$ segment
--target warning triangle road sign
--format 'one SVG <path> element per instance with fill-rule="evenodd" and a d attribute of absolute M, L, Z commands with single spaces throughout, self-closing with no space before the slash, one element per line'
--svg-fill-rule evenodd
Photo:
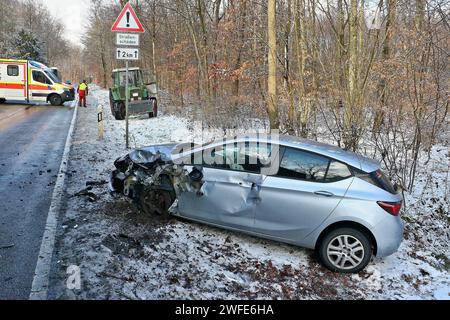
<path fill-rule="evenodd" d="M 111 29 L 113 31 L 119 31 L 132 32 L 141 33 L 145 32 L 145 31 L 135 12 L 131 6 L 129 1 L 124 7 L 115 22 Z"/>

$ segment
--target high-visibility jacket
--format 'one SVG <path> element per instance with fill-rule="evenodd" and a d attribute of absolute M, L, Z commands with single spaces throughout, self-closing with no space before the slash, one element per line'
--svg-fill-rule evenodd
<path fill-rule="evenodd" d="M 88 88 L 87 84 L 83 83 L 81 83 L 78 88 L 78 92 L 82 91 L 83 93 L 86 92 L 87 92 Z"/>

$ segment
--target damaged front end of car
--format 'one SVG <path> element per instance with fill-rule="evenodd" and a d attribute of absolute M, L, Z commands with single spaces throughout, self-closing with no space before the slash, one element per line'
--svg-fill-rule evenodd
<path fill-rule="evenodd" d="M 189 171 L 181 164 L 176 164 L 173 160 L 170 151 L 173 145 L 164 145 L 162 146 L 150 147 L 135 150 L 128 154 L 117 159 L 114 163 L 116 169 L 111 173 L 109 185 L 109 189 L 112 194 L 122 194 L 132 199 L 140 211 L 151 214 L 167 215 L 176 211 L 177 207 L 177 200 L 180 194 L 184 192 L 194 193 L 201 197 L 201 191 L 203 184 L 203 171 L 201 167 L 194 167 Z"/>

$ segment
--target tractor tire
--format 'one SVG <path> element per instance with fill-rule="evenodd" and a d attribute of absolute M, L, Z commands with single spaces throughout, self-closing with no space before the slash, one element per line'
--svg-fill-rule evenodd
<path fill-rule="evenodd" d="M 149 100 L 153 101 L 152 102 L 152 112 L 149 113 L 149 118 L 155 118 L 157 117 L 158 109 L 157 103 L 157 99 L 153 98 Z"/>
<path fill-rule="evenodd" d="M 110 108 L 111 114 L 114 114 L 114 107 L 113 109 L 114 103 L 112 93 L 110 88 L 109 92 L 109 96 Z"/>
<path fill-rule="evenodd" d="M 126 110 L 124 102 L 120 101 L 118 102 L 114 102 L 116 105 L 115 109 L 113 113 L 114 116 L 116 120 L 124 120 L 126 116 Z"/>
<path fill-rule="evenodd" d="M 61 96 L 57 94 L 52 94 L 48 99 L 48 100 L 51 104 L 53 106 L 60 106 L 63 102 Z"/>

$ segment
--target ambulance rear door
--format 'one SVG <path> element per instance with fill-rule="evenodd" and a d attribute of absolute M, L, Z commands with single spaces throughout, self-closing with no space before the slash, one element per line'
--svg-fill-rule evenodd
<path fill-rule="evenodd" d="M 0 62 L 0 95 L 4 98 L 8 100 L 12 100 L 25 101 L 28 99 L 27 82 L 27 62 L 10 62 L 6 61 L 4 62 Z"/>

